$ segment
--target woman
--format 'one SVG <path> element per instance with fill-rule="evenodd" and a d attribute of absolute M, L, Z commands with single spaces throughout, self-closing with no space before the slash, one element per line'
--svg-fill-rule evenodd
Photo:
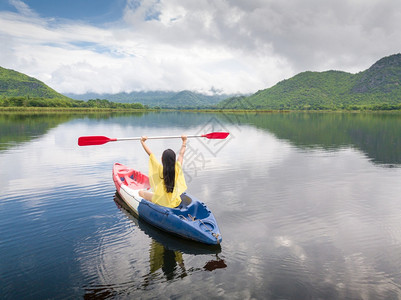
<path fill-rule="evenodd" d="M 153 192 L 139 190 L 139 196 L 158 205 L 169 207 L 176 207 L 180 205 L 181 201 L 180 196 L 187 188 L 182 169 L 183 158 L 186 148 L 187 136 L 182 134 L 182 145 L 177 159 L 174 151 L 170 149 L 164 150 L 162 157 L 162 164 L 160 164 L 146 143 L 147 137 L 143 136 L 141 139 L 141 143 L 144 149 L 149 156 L 149 181 Z"/>

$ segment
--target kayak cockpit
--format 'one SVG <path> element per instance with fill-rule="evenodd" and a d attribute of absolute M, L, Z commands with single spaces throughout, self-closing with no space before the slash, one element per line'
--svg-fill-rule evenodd
<path fill-rule="evenodd" d="M 181 204 L 176 208 L 171 209 L 171 210 L 175 215 L 188 217 L 190 218 L 203 219 L 208 218 L 211 213 L 203 203 L 199 201 L 192 201 L 192 199 L 188 194 L 184 193 L 181 196 L 181 200 L 182 200 Z"/>
<path fill-rule="evenodd" d="M 135 190 L 142 189 L 150 189 L 149 178 L 144 174 L 140 172 L 133 169 L 128 168 L 125 166 L 121 164 L 117 163 L 114 164 L 113 174 L 115 183 L 119 182 L 119 185 L 125 185 Z"/>

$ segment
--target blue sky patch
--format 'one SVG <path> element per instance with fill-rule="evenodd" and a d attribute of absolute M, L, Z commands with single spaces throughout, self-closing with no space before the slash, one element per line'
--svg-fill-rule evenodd
<path fill-rule="evenodd" d="M 70 0 L 66 1 L 44 0 L 26 0 L 21 2 L 25 3 L 32 10 L 40 16 L 46 18 L 57 18 L 83 21 L 94 24 L 99 24 L 113 22 L 117 21 L 122 18 L 123 12 L 126 5 L 126 0 Z M 12 5 L 12 1 L 1 0 L 0 5 L 0 10 L 4 10 L 16 12 L 16 8 Z"/>

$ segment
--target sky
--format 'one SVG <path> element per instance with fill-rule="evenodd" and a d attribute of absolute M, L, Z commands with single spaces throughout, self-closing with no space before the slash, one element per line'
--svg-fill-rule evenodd
<path fill-rule="evenodd" d="M 396 0 L 84 0 L 57 1 L 53 0 L 0 0 L 0 66 L 18 71 L 41 80 L 58 92 L 81 94 L 89 92 L 100 93 L 113 93 L 139 91 L 177 91 L 188 90 L 206 93 L 224 93 L 228 94 L 251 93 L 270 87 L 303 71 L 315 71 L 338 70 L 355 73 L 365 70 L 381 58 L 401 52 L 401 1 Z"/>

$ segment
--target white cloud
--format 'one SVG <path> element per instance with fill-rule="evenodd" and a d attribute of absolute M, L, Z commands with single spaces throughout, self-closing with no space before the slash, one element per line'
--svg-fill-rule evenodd
<path fill-rule="evenodd" d="M 38 16 L 27 4 L 20 0 L 9 0 L 9 3 L 16 8 L 17 11 L 22 15 L 27 16 L 38 17 Z"/>
<path fill-rule="evenodd" d="M 400 52 L 401 36 L 401 2 L 395 0 L 345 1 L 320 1 L 316 0 L 296 1 L 242 1 L 236 0 L 214 1 L 198 0 L 142 1 L 128 0 L 122 19 L 117 23 L 95 26 L 79 21 L 41 18 L 23 1 L 11 0 L 20 13 L 0 12 L 0 65 L 38 78 L 60 92 L 114 92 L 138 90 L 189 90 L 207 91 L 214 87 L 225 92 L 252 92 L 269 87 L 281 80 L 306 70 L 322 70 L 333 69 L 355 72 L 364 70 L 381 57 Z"/>

